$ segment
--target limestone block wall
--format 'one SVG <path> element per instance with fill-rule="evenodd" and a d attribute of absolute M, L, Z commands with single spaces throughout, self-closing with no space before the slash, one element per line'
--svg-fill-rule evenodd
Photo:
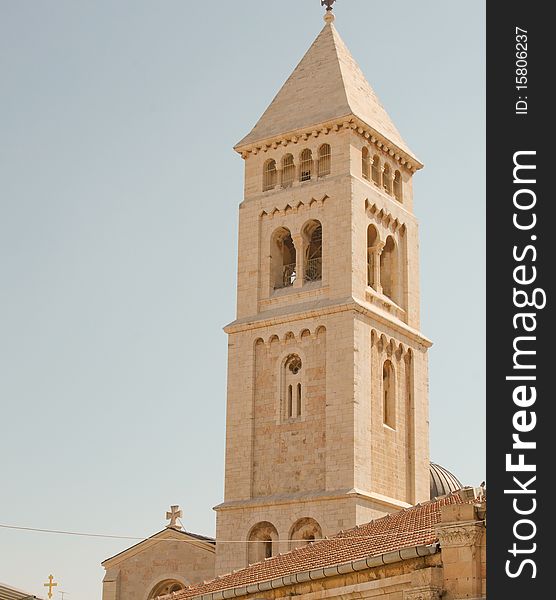
<path fill-rule="evenodd" d="M 178 581 L 185 586 L 211 579 L 215 576 L 215 555 L 213 547 L 209 549 L 194 542 L 177 539 L 162 539 L 155 541 L 149 540 L 145 545 L 143 550 L 140 546 L 136 551 L 132 548 L 121 557 L 115 557 L 106 563 L 107 572 L 103 586 L 103 600 L 147 600 L 152 590 L 163 581 L 168 580 Z"/>
<path fill-rule="evenodd" d="M 354 483 L 353 466 L 354 431 L 353 402 L 353 334 L 352 315 L 348 312 L 337 312 L 250 329 L 230 334 L 229 345 L 225 502 L 279 494 L 324 490 L 351 489 Z M 285 360 L 292 354 L 298 355 L 302 362 L 303 403 L 301 417 L 292 419 L 284 418 L 284 391 L 281 379 Z"/>
<path fill-rule="evenodd" d="M 356 497 L 343 494 L 299 494 L 288 498 L 276 496 L 255 502 L 237 503 L 217 510 L 217 540 L 224 540 L 217 545 L 216 574 L 221 575 L 236 569 L 245 567 L 248 563 L 248 535 L 259 522 L 270 522 L 278 532 L 277 539 L 273 542 L 272 555 L 289 551 L 292 547 L 292 532 L 299 521 L 307 518 L 314 519 L 320 526 L 323 536 L 331 536 L 343 529 L 348 529 L 358 524 L 383 516 L 387 511 L 384 506 L 370 502 L 366 504 L 365 521 L 358 520 L 359 508 L 365 503 Z M 233 543 L 226 543 L 225 540 L 233 540 Z M 237 540 L 246 542 L 238 545 Z"/>
<path fill-rule="evenodd" d="M 347 133 L 326 136 L 326 143 L 331 146 L 330 173 L 319 178 L 316 174 L 309 182 L 296 180 L 292 186 L 283 190 L 278 183 L 274 190 L 262 192 L 262 174 L 265 161 L 273 157 L 279 162 L 284 153 L 289 152 L 289 148 L 279 148 L 250 157 L 245 161 L 246 173 L 246 188 L 245 199 L 240 206 L 238 264 L 237 319 L 244 319 L 262 313 L 310 301 L 336 297 L 347 297 L 351 291 L 351 221 L 349 163 L 349 138 Z M 292 287 L 275 291 L 272 278 L 271 250 L 273 235 L 279 229 L 290 230 L 297 253 L 298 276 Z M 304 257 L 307 248 L 304 232 L 310 221 L 319 221 L 323 229 L 322 258 L 323 269 L 321 282 L 305 282 L 303 277 Z M 313 147 L 316 153 L 322 141 L 310 139 L 298 142 L 305 147 Z"/>
<path fill-rule="evenodd" d="M 355 456 L 355 487 L 370 493 L 376 493 L 392 499 L 410 504 L 428 500 L 429 488 L 428 406 L 426 347 L 419 344 L 411 337 L 383 324 L 380 328 L 371 316 L 357 315 L 354 319 L 354 340 Z M 391 423 L 385 424 L 383 368 L 385 361 L 389 361 L 394 371 L 395 396 Z"/>
<path fill-rule="evenodd" d="M 442 557 L 444 569 L 445 600 L 458 600 L 462 598 L 479 598 L 486 597 L 486 529 L 478 512 L 482 505 L 476 507 L 470 504 L 446 506 L 442 508 L 441 522 L 438 527 L 437 531 L 442 550 Z"/>
<path fill-rule="evenodd" d="M 290 331 L 281 339 L 275 334 L 269 341 L 259 338 L 255 344 L 254 368 L 255 378 L 253 421 L 253 440 L 252 467 L 253 471 L 252 492 L 253 497 L 321 490 L 325 489 L 326 426 L 326 328 L 322 325 L 315 331 L 304 329 L 296 335 Z M 301 368 L 295 380 L 299 382 L 299 390 L 294 382 L 292 398 L 288 398 L 291 391 L 286 383 L 288 373 L 287 358 L 292 355 L 300 358 Z M 298 392 L 300 392 L 301 415 L 297 415 Z M 293 415 L 289 416 L 289 408 L 293 408 Z"/>
<path fill-rule="evenodd" d="M 391 318 L 398 319 L 418 331 L 420 320 L 419 254 L 418 223 L 414 215 L 398 202 L 380 190 L 373 184 L 354 177 L 352 181 L 353 225 L 353 296 L 369 304 L 375 310 L 386 313 Z M 396 242 L 398 259 L 397 270 L 397 297 L 395 302 L 379 294 L 368 285 L 367 270 L 367 233 L 369 226 L 373 226 L 378 234 L 378 241 L 384 243 L 389 236 Z"/>
<path fill-rule="evenodd" d="M 221 540 L 245 540 L 254 526 L 263 522 L 279 552 L 289 549 L 289 531 L 298 518 L 316 519 L 325 536 L 428 498 L 429 475 L 427 347 L 431 344 L 419 334 L 418 225 L 412 210 L 412 172 L 379 146 L 371 143 L 358 128 L 347 123 L 341 127 L 318 129 L 310 135 L 291 136 L 245 154 L 245 198 L 240 207 L 238 265 L 237 320 L 229 325 L 225 492 L 224 503 L 217 508 L 217 537 Z M 374 263 L 390 273 L 390 298 L 379 285 L 369 286 L 368 226 L 375 227 L 379 249 L 394 244 L 396 260 Z M 391 177 L 399 169 L 403 196 L 398 198 L 363 176 L 362 151 L 365 146 L 389 168 Z M 320 279 L 309 281 L 304 278 L 308 248 L 308 225 L 316 223 L 322 227 L 322 271 Z M 286 368 L 292 356 L 303 366 L 294 381 L 302 386 L 302 409 L 294 415 L 286 410 L 289 375 Z M 217 573 L 244 566 L 247 560 L 247 549 L 220 545 L 217 551 Z M 392 364 L 393 422 L 385 423 L 383 371 L 385 360 Z M 286 248 L 288 266 L 295 265 L 295 278 L 285 286 L 275 276 L 285 264 Z M 302 182 L 301 153 L 311 150 L 310 179 Z M 330 147 L 329 169 L 320 173 L 318 157 L 324 143 Z M 293 177 L 284 184 L 284 156 L 293 155 Z M 272 178 L 265 178 L 265 166 L 272 162 Z"/>

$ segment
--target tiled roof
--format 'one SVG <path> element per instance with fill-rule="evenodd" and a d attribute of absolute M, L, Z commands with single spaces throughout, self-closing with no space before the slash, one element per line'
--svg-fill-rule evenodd
<path fill-rule="evenodd" d="M 192 586 L 174 595 L 175 600 L 184 599 L 255 583 L 259 583 L 292 574 L 340 564 L 403 549 L 432 544 L 437 541 L 435 526 L 440 522 L 440 510 L 443 506 L 463 503 L 457 494 L 453 494 L 448 496 L 424 503 L 378 519 L 352 529 L 341 532 L 332 538 L 316 542 L 280 555 L 275 556 L 237 571 L 224 575 L 209 582 Z"/>

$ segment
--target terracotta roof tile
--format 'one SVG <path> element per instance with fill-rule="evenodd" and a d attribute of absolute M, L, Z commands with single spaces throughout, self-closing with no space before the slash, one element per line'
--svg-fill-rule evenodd
<path fill-rule="evenodd" d="M 192 586 L 172 596 L 176 600 L 184 599 L 255 583 L 259 583 L 295 573 L 331 566 L 407 548 L 432 544 L 437 541 L 435 526 L 440 522 L 440 510 L 443 506 L 463 503 L 457 494 L 453 494 L 448 496 L 408 508 L 346 531 L 341 532 L 332 538 L 319 541 L 249 566 L 243 569 L 223 575 L 209 582 Z"/>

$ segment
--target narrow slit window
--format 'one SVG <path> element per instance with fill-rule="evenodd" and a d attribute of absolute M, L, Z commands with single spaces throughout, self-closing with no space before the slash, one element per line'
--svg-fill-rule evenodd
<path fill-rule="evenodd" d="M 383 367 L 383 391 L 383 423 L 393 429 L 395 428 L 395 408 L 396 404 L 395 391 L 395 372 L 391 360 L 385 360 Z"/>
<path fill-rule="evenodd" d="M 301 416 L 302 408 L 302 388 L 301 383 L 297 383 L 297 416 Z"/>
<path fill-rule="evenodd" d="M 291 383 L 288 387 L 288 404 L 287 415 L 290 419 L 293 415 L 293 389 Z"/>

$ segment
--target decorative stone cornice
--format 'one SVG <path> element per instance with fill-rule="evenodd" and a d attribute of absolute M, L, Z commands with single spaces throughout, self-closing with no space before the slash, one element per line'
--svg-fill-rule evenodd
<path fill-rule="evenodd" d="M 421 163 L 399 148 L 360 119 L 352 115 L 348 116 L 304 129 L 294 131 L 250 144 L 238 145 L 233 148 L 245 159 L 252 155 L 256 155 L 261 152 L 267 152 L 280 146 L 285 147 L 289 145 L 307 141 L 310 137 L 317 138 L 321 136 L 326 136 L 331 132 L 336 132 L 342 129 L 352 130 L 380 151 L 388 155 L 401 166 L 406 168 L 409 172 L 414 173 L 423 167 Z"/>
<path fill-rule="evenodd" d="M 269 310 L 254 316 L 238 319 L 224 327 L 224 331 L 229 334 L 238 333 L 246 331 L 278 326 L 312 318 L 316 318 L 341 312 L 352 311 L 367 316 L 373 315 L 374 320 L 399 334 L 401 339 L 405 338 L 409 341 L 407 346 L 403 341 L 397 341 L 391 336 L 387 337 L 375 329 L 375 340 L 381 339 L 386 340 L 385 347 L 392 342 L 393 347 L 399 346 L 402 356 L 410 350 L 409 343 L 416 344 L 419 349 L 425 349 L 432 346 L 432 342 L 418 331 L 410 327 L 406 324 L 396 319 L 386 317 L 377 312 L 370 309 L 356 298 L 349 297 L 341 299 L 336 299 L 329 301 L 318 300 L 287 308 L 291 310 L 295 309 L 299 312 L 284 313 L 283 309 Z"/>
<path fill-rule="evenodd" d="M 371 203 L 368 199 L 365 202 L 366 213 L 376 218 L 379 223 L 383 224 L 386 228 L 391 228 L 394 233 L 399 230 L 403 233 L 405 231 L 406 225 L 391 213 L 380 207 L 375 203 Z"/>
<path fill-rule="evenodd" d="M 326 195 L 319 199 L 312 198 L 309 202 L 305 203 L 301 201 L 292 206 L 289 203 L 281 207 L 276 206 L 271 210 L 262 210 L 260 214 L 260 218 L 272 218 L 285 215 L 291 212 L 296 213 L 301 210 L 307 208 L 321 207 L 329 197 Z"/>
<path fill-rule="evenodd" d="M 436 532 L 438 536 L 441 547 L 452 547 L 475 546 L 479 542 L 484 531 L 484 526 L 477 524 L 464 524 L 459 522 L 457 523 L 451 523 L 443 524 L 437 527 Z"/>
<path fill-rule="evenodd" d="M 259 508 L 269 506 L 297 504 L 301 502 L 306 503 L 313 503 L 334 500 L 341 498 L 357 497 L 365 500 L 370 503 L 376 504 L 380 507 L 386 507 L 390 510 L 396 510 L 411 508 L 411 504 L 380 494 L 366 491 L 355 488 L 347 488 L 343 489 L 320 492 L 300 492 L 292 494 L 281 494 L 265 497 L 241 500 L 227 501 L 212 508 L 216 511 L 239 510 L 255 507 Z"/>

